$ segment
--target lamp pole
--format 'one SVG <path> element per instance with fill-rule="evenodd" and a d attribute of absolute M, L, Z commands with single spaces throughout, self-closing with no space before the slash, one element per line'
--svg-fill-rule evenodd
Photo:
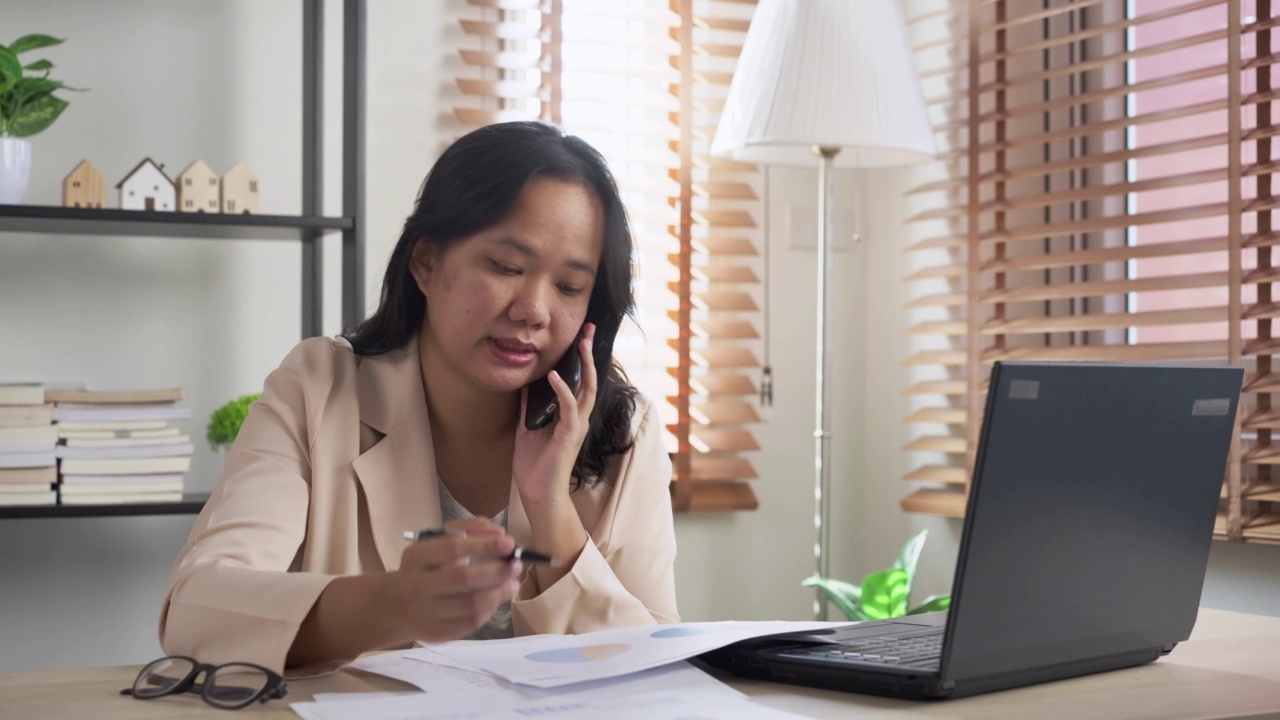
<path fill-rule="evenodd" d="M 833 158 L 841 151 L 835 147 L 814 145 L 812 150 L 820 159 L 818 179 L 819 184 L 817 254 L 817 354 L 815 408 L 815 527 L 816 533 L 815 556 L 817 574 L 824 578 L 830 577 L 829 562 L 831 470 L 830 450 L 831 444 L 830 424 L 831 406 L 829 375 L 833 342 L 832 336 L 830 287 L 834 253 L 831 223 L 831 207 L 834 196 Z M 816 590 L 814 611 L 816 620 L 826 620 L 828 600 L 820 588 Z"/>

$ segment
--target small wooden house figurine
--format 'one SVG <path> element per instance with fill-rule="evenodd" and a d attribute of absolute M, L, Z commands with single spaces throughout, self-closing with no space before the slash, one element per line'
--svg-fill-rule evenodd
<path fill-rule="evenodd" d="M 62 193 L 63 207 L 104 208 L 106 200 L 106 180 L 93 165 L 87 159 L 81 161 L 63 181 Z"/>
<path fill-rule="evenodd" d="M 177 207 L 180 212 L 204 212 L 215 213 L 220 211 L 220 201 L 219 178 L 207 164 L 198 159 L 186 168 L 177 178 Z"/>
<path fill-rule="evenodd" d="M 243 161 L 239 161 L 221 177 L 221 208 L 223 213 L 259 214 L 259 202 L 258 177 Z"/>
<path fill-rule="evenodd" d="M 120 192 L 120 210 L 171 211 L 175 210 L 176 191 L 173 181 L 163 172 L 162 167 L 148 157 L 143 160 L 115 186 Z"/>

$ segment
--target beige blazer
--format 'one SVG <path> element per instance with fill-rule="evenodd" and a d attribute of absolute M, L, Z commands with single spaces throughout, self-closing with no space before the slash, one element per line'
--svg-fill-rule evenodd
<path fill-rule="evenodd" d="M 407 542 L 402 532 L 440 525 L 439 492 L 416 340 L 400 350 L 380 356 L 358 357 L 344 339 L 314 338 L 301 342 L 267 378 L 261 399 L 252 405 L 236 442 L 226 456 L 224 471 L 174 565 L 160 623 L 160 641 L 165 653 L 187 655 L 206 663 L 253 662 L 280 671 L 300 625 L 326 585 L 337 576 L 395 570 Z M 573 501 L 591 539 L 569 573 L 548 588 L 539 587 L 534 573 L 528 573 L 512 605 L 515 634 L 578 633 L 625 625 L 678 622 L 672 570 L 676 551 L 668 488 L 672 469 L 661 439 L 662 426 L 654 404 L 640 397 L 633 417 L 634 449 L 610 462 L 604 483 L 572 493 Z M 530 525 L 513 483 L 507 529 L 518 543 L 530 543 Z"/>

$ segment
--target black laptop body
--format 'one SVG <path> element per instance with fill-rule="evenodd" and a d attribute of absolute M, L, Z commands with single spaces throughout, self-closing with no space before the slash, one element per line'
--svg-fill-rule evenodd
<path fill-rule="evenodd" d="M 747 677 L 847 691 L 917 699 L 952 698 L 1138 665 L 1157 659 L 1189 636 L 1196 619 L 1243 376 L 1239 367 L 1009 362 L 993 366 L 948 612 L 860 624 L 822 634 L 773 636 L 741 642 L 701 656 L 709 664 Z"/>

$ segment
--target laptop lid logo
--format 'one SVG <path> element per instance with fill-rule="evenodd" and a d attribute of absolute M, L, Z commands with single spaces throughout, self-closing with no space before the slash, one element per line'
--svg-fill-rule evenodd
<path fill-rule="evenodd" d="M 1034 400 L 1038 399 L 1040 382 L 1038 381 L 1011 379 L 1009 389 L 1009 398 L 1016 400 Z"/>
<path fill-rule="evenodd" d="M 1198 399 L 1193 402 L 1192 416 L 1221 416 L 1229 414 L 1231 402 L 1229 398 L 1216 398 L 1214 399 Z"/>

